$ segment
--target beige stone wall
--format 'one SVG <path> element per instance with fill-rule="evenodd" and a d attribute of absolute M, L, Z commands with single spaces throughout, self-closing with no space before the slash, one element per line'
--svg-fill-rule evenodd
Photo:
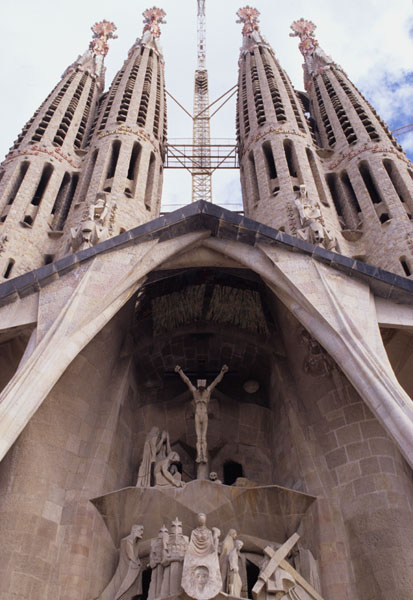
<path fill-rule="evenodd" d="M 339 370 L 334 369 L 329 376 L 315 376 L 302 370 L 308 354 L 301 340 L 301 327 L 283 310 L 279 313 L 292 377 L 282 375 L 282 392 L 278 392 L 275 423 L 274 465 L 274 477 L 282 484 L 295 487 L 319 497 L 305 528 L 304 541 L 312 545 L 321 567 L 324 592 L 327 598 L 367 600 L 386 598 L 390 595 L 408 598 L 413 586 L 412 574 L 409 565 L 413 552 L 411 529 L 413 502 L 412 474 L 392 441 Z M 279 389 L 281 368 L 277 365 L 274 377 L 274 388 Z M 308 538 L 308 532 L 314 527 L 319 539 L 314 540 L 314 531 Z M 392 550 L 393 546 L 399 548 L 395 554 Z"/>

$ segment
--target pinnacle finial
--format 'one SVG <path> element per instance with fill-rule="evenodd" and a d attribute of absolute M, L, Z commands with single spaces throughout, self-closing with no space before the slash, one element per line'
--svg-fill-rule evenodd
<path fill-rule="evenodd" d="M 258 25 L 260 12 L 256 9 L 247 5 L 243 8 L 240 8 L 237 12 L 238 19 L 236 22 L 244 25 L 242 32 L 244 36 L 252 33 L 255 31 L 259 31 L 259 27 Z"/>
<path fill-rule="evenodd" d="M 312 22 L 308 20 L 301 18 L 301 19 L 294 21 L 291 26 L 293 33 L 289 33 L 290 37 L 299 37 L 300 41 L 299 48 L 304 57 L 311 55 L 314 51 L 319 45 L 319 44 L 314 35 L 314 32 L 317 26 Z"/>
<path fill-rule="evenodd" d="M 97 54 L 104 56 L 106 56 L 109 50 L 108 40 L 117 38 L 115 32 L 117 29 L 113 22 L 104 20 L 96 23 L 91 27 L 93 34 L 93 38 L 90 44 L 90 50 Z"/>
<path fill-rule="evenodd" d="M 163 9 L 155 7 L 145 10 L 142 14 L 144 18 L 144 25 L 143 34 L 145 34 L 148 30 L 154 37 L 159 38 L 161 34 L 160 24 L 166 24 L 164 17 L 167 15 Z"/>

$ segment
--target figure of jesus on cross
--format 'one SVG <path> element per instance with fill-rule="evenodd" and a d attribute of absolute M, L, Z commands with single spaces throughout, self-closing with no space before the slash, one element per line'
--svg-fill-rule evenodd
<path fill-rule="evenodd" d="M 197 450 L 197 455 L 196 462 L 199 463 L 207 464 L 208 460 L 207 443 L 208 413 L 208 406 L 212 392 L 217 385 L 223 378 L 228 369 L 227 364 L 222 367 L 220 372 L 213 382 L 207 388 L 205 380 L 197 380 L 197 387 L 195 387 L 179 365 L 176 365 L 175 370 L 186 384 L 192 393 L 195 407 L 195 425 L 197 440 L 196 446 Z"/>

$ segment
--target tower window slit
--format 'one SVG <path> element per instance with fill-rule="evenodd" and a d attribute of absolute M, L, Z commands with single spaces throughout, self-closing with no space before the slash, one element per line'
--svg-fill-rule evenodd
<path fill-rule="evenodd" d="M 140 156 L 141 146 L 138 142 L 134 142 L 129 164 L 127 178 L 134 181 L 137 175 L 138 167 L 138 160 Z"/>
<path fill-rule="evenodd" d="M 14 259 L 10 259 L 4 272 L 3 278 L 8 279 L 10 276 L 15 263 L 15 261 Z"/>
<path fill-rule="evenodd" d="M 63 178 L 57 194 L 56 199 L 53 205 L 51 213 L 53 215 L 59 210 L 62 204 L 64 198 L 67 192 L 70 180 L 70 175 L 66 171 Z"/>
<path fill-rule="evenodd" d="M 271 142 L 267 141 L 262 146 L 264 154 L 266 160 L 267 172 L 270 179 L 277 179 L 277 172 L 271 145 Z"/>
<path fill-rule="evenodd" d="M 406 276 L 410 276 L 411 274 L 411 272 L 405 256 L 404 256 L 400 258 L 400 262 L 402 267 L 404 271 Z"/>
<path fill-rule="evenodd" d="M 312 152 L 309 148 L 306 148 L 306 153 L 307 157 L 316 186 L 320 200 L 325 205 L 329 204 L 325 191 L 320 174 L 316 161 Z"/>
<path fill-rule="evenodd" d="M 252 196 L 253 194 L 252 200 L 254 205 L 257 205 L 259 201 L 259 189 L 258 180 L 254 155 L 253 150 L 249 154 L 249 166 L 250 176 L 252 191 Z"/>
<path fill-rule="evenodd" d="M 67 217 L 71 207 L 76 191 L 79 179 L 79 175 L 77 173 L 73 173 L 71 179 L 70 186 L 66 197 L 63 204 L 57 223 L 57 229 L 62 230 L 67 219 Z"/>
<path fill-rule="evenodd" d="M 86 195 L 89 188 L 95 167 L 98 155 L 98 150 L 95 150 L 92 155 L 89 164 L 87 168 L 86 175 L 84 181 L 82 185 L 82 191 L 80 192 L 81 198 L 79 199 L 83 199 Z"/>
<path fill-rule="evenodd" d="M 284 148 L 285 155 L 287 162 L 290 176 L 294 178 L 298 178 L 298 169 L 297 160 L 293 143 L 289 140 L 284 140 L 283 144 Z"/>
<path fill-rule="evenodd" d="M 32 199 L 31 204 L 35 206 L 39 206 L 43 198 L 46 189 L 54 169 L 49 163 L 44 166 L 40 180 Z"/>
<path fill-rule="evenodd" d="M 326 177 L 326 180 L 329 187 L 330 191 L 336 210 L 338 216 L 343 218 L 343 208 L 341 200 L 340 193 L 338 186 L 337 174 L 333 173 L 329 173 Z"/>
<path fill-rule="evenodd" d="M 112 144 L 109 163 L 108 165 L 106 179 L 110 179 L 114 177 L 116 170 L 117 165 L 121 146 L 121 142 L 119 140 L 115 140 Z"/>
<path fill-rule="evenodd" d="M 84 73 L 74 93 L 63 118 L 61 122 L 58 130 L 53 141 L 57 144 L 61 146 L 63 143 L 72 120 L 78 105 L 78 103 L 88 76 Z"/>
<path fill-rule="evenodd" d="M 361 209 L 356 195 L 347 172 L 343 171 L 341 174 L 341 181 L 346 194 L 348 200 L 353 209 L 359 214 L 361 213 Z"/>
<path fill-rule="evenodd" d="M 359 166 L 359 170 L 370 197 L 373 204 L 379 204 L 383 201 L 378 190 L 374 181 L 371 175 L 369 167 L 367 162 L 362 161 Z"/>
<path fill-rule="evenodd" d="M 12 205 L 17 195 L 22 184 L 29 167 L 30 162 L 23 162 L 19 167 L 18 174 L 8 195 L 7 201 L 7 205 Z"/>
<path fill-rule="evenodd" d="M 369 135 L 370 139 L 374 140 L 378 140 L 380 136 L 373 125 L 367 114 L 358 100 L 356 96 L 350 88 L 345 81 L 343 77 L 339 72 L 335 72 L 335 76 L 341 87 L 348 97 L 356 111 L 362 123 L 366 130 Z"/>
<path fill-rule="evenodd" d="M 81 148 L 85 132 L 89 117 L 93 99 L 95 87 L 95 83 L 96 82 L 92 81 L 90 87 L 87 101 L 84 110 L 81 121 L 75 140 L 74 144 L 76 148 Z"/>
<path fill-rule="evenodd" d="M 401 201 L 409 206 L 409 209 L 413 208 L 411 205 L 413 201 L 412 200 L 409 191 L 402 178 L 396 166 L 393 161 L 386 159 L 383 162 L 383 164 L 385 169 L 395 190 Z"/>
<path fill-rule="evenodd" d="M 155 156 L 152 151 L 150 157 L 147 180 L 145 194 L 145 206 L 147 210 L 151 210 L 151 205 L 154 188 L 155 168 Z"/>
<path fill-rule="evenodd" d="M 5 172 L 6 171 L 2 170 L 0 172 L 0 184 L 4 176 Z"/>

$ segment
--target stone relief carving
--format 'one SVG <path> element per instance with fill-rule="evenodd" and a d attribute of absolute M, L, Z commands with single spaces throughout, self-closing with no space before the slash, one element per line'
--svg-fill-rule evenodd
<path fill-rule="evenodd" d="M 187 594 L 192 598 L 196 600 L 208 600 L 216 596 L 222 590 L 222 581 L 218 556 L 218 547 L 220 532 L 217 528 L 210 529 L 206 527 L 206 517 L 204 513 L 198 513 L 198 527 L 192 531 L 189 544 L 184 559 L 182 578 L 182 587 Z"/>
<path fill-rule="evenodd" d="M 319 343 L 303 328 L 300 333 L 301 341 L 307 348 L 308 352 L 303 364 L 303 371 L 315 377 L 326 377 L 330 375 L 336 367 L 336 366 L 333 360 Z"/>
<path fill-rule="evenodd" d="M 142 568 L 141 563 L 138 557 L 138 541 L 142 538 L 144 527 L 136 524 L 131 527 L 131 533 L 126 537 L 121 540 L 119 552 L 119 560 L 117 568 L 113 577 L 103 592 L 96 600 L 128 600 L 142 593 Z"/>
<path fill-rule="evenodd" d="M 96 244 L 105 240 L 110 236 L 110 229 L 113 229 L 113 223 L 114 213 L 116 209 L 116 204 L 113 200 L 109 208 L 107 199 L 107 195 L 104 191 L 96 195 L 95 203 L 90 206 L 87 213 L 77 227 L 71 229 L 71 245 L 74 252 L 89 248 Z M 106 222 L 109 220 L 109 228 Z"/>
<path fill-rule="evenodd" d="M 229 556 L 231 552 L 234 548 L 234 544 L 237 537 L 237 531 L 234 529 L 230 529 L 227 534 L 223 542 L 221 550 L 219 562 L 220 566 L 221 574 L 223 585 L 223 589 L 226 593 L 228 586 L 229 564 Z"/>
<path fill-rule="evenodd" d="M 149 600 L 155 600 L 159 598 L 166 598 L 178 594 L 182 591 L 181 585 L 183 561 L 188 545 L 189 541 L 188 537 L 182 534 L 182 524 L 177 517 L 172 523 L 172 531 L 169 535 L 168 529 L 164 526 L 160 530 L 158 538 L 152 540 L 149 564 L 152 570 L 152 574 L 148 597 Z"/>
<path fill-rule="evenodd" d="M 240 597 L 242 588 L 242 581 L 240 573 L 240 553 L 243 546 L 243 542 L 237 539 L 234 543 L 234 546 L 228 556 L 228 573 L 225 591 L 231 596 Z"/>
<path fill-rule="evenodd" d="M 163 430 L 162 433 L 155 425 L 147 435 L 144 445 L 142 460 L 139 469 L 136 487 L 170 486 L 181 487 L 185 484 L 181 480 L 181 476 L 177 467 L 180 462 L 180 458 L 178 453 L 171 450 L 169 435 L 167 431 Z"/>
<path fill-rule="evenodd" d="M 227 365 L 223 366 L 219 374 L 213 382 L 207 388 L 205 380 L 197 380 L 197 387 L 194 386 L 190 380 L 184 373 L 181 367 L 178 364 L 175 368 L 176 371 L 192 393 L 195 407 L 195 425 L 197 441 L 196 443 L 197 455 L 196 462 L 199 463 L 207 464 L 208 460 L 207 440 L 208 418 L 208 406 L 211 396 L 213 390 L 223 378 L 228 369 Z"/>
<path fill-rule="evenodd" d="M 319 244 L 330 250 L 335 249 L 337 245 L 337 241 L 332 234 L 326 227 L 320 208 L 320 204 L 317 202 L 313 203 L 309 197 L 305 186 L 301 185 L 295 201 L 295 205 L 298 211 L 301 227 L 296 234 L 299 238 L 314 244 Z"/>
<path fill-rule="evenodd" d="M 218 478 L 218 474 L 214 471 L 211 471 L 209 475 L 209 479 L 210 481 L 215 483 L 222 484 L 222 481 Z"/>

